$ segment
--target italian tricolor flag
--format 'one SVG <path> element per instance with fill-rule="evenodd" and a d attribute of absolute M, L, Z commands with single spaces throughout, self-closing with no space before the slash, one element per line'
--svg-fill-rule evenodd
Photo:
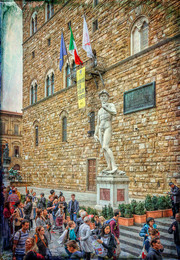
<path fill-rule="evenodd" d="M 74 56 L 75 64 L 79 65 L 82 64 L 83 64 L 83 63 L 80 58 L 78 54 L 78 53 L 75 41 L 73 35 L 71 27 L 70 28 L 71 34 L 70 39 L 69 50 L 70 54 Z"/>

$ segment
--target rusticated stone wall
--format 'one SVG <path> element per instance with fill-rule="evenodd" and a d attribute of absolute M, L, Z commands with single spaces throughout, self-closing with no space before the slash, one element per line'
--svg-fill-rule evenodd
<path fill-rule="evenodd" d="M 120 170 L 124 170 L 130 179 L 130 198 L 143 198 L 148 193 L 162 194 L 169 189 L 168 183 L 174 173 L 179 173 L 179 162 L 180 158 L 178 133 L 180 125 L 179 116 L 179 94 L 177 70 L 178 66 L 178 35 L 177 12 L 179 5 L 179 1 L 164 1 L 159 7 L 152 1 L 144 1 L 143 5 L 132 6 L 126 1 L 121 4 L 114 1 L 102 1 L 97 7 L 93 8 L 92 1 L 84 1 L 86 5 L 82 6 L 82 1 L 75 1 L 76 5 L 67 4 L 64 8 L 57 4 L 55 8 L 57 12 L 46 24 L 43 4 L 40 9 L 36 8 L 38 16 L 38 31 L 30 38 L 29 31 L 29 23 L 33 10 L 32 3 L 26 4 L 23 10 L 24 24 L 24 42 L 23 46 L 24 52 L 23 109 L 23 170 L 36 187 L 55 187 L 75 191 L 87 192 L 87 159 L 97 158 L 97 174 L 105 165 L 105 160 L 100 154 L 100 146 L 86 133 L 90 130 L 88 113 L 95 111 L 96 116 L 100 105 L 98 93 L 104 87 L 98 77 L 98 90 L 93 80 L 86 81 L 86 107 L 80 110 L 78 109 L 76 84 L 64 89 L 64 72 L 59 72 L 59 56 L 61 29 L 64 28 L 64 37 L 68 48 L 70 33 L 66 24 L 71 20 L 71 25 L 80 56 L 83 61 L 87 60 L 86 54 L 82 48 L 82 33 L 83 21 L 82 16 L 85 10 L 92 46 L 96 49 L 97 55 L 105 58 L 107 71 L 103 76 L 105 87 L 110 95 L 110 101 L 116 105 L 117 115 L 113 120 L 113 134 L 111 146 L 116 162 Z M 123 92 L 154 81 L 156 85 L 156 107 L 125 115 L 123 113 Z M 140 15 L 145 15 L 149 20 L 149 47 L 145 50 L 132 56 L 130 50 L 130 32 L 134 22 Z M 49 69 L 53 69 L 55 74 L 55 94 L 45 99 L 45 75 Z M 30 85 L 33 79 L 37 79 L 38 89 L 38 102 L 30 106 Z M 62 142 L 62 113 L 67 113 L 67 142 Z M 39 145 L 35 147 L 35 125 L 39 125 Z M 92 34 L 92 22 L 98 18 L 99 29 Z M 47 40 L 51 36 L 51 45 L 48 47 Z M 32 59 L 32 51 L 35 51 L 35 58 Z"/>

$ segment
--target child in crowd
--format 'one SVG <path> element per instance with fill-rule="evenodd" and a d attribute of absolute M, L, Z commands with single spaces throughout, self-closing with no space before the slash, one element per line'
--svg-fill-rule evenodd
<path fill-rule="evenodd" d="M 105 221 L 105 219 L 102 215 L 101 217 L 100 215 L 99 220 L 101 224 L 102 227 Z"/>
<path fill-rule="evenodd" d="M 77 260 L 85 257 L 85 253 L 83 252 L 78 251 L 78 246 L 76 242 L 74 241 L 71 241 L 67 242 L 67 248 L 70 253 L 69 259 L 72 260 L 70 259 Z"/>
<path fill-rule="evenodd" d="M 54 207 L 53 208 L 52 213 L 54 224 L 56 227 L 56 214 L 58 210 L 59 202 L 58 204 L 58 199 L 54 199 L 53 203 L 53 206 L 56 206 Z"/>
<path fill-rule="evenodd" d="M 59 230 L 59 233 L 62 233 L 63 231 L 63 223 L 65 218 L 64 209 L 63 211 L 63 206 L 61 204 L 58 206 L 58 210 L 56 214 L 55 213 L 56 219 L 56 225 Z"/>
<path fill-rule="evenodd" d="M 98 236 L 100 233 L 100 231 L 102 227 L 102 225 L 98 215 L 97 214 L 94 218 L 95 222 L 95 232 Z"/>
<path fill-rule="evenodd" d="M 74 230 L 76 226 L 75 222 L 73 221 L 69 221 L 68 225 L 69 231 L 69 240 L 75 240 L 76 242 L 76 235 Z"/>

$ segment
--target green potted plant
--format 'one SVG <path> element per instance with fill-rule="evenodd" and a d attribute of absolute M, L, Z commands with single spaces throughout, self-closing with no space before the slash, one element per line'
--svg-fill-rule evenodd
<path fill-rule="evenodd" d="M 162 216 L 162 210 L 158 210 L 158 198 L 155 196 L 153 196 L 153 198 L 149 195 L 147 195 L 145 201 L 146 215 L 147 219 L 148 217 L 157 218 L 161 218 Z"/>
<path fill-rule="evenodd" d="M 171 209 L 172 205 L 171 199 L 169 195 L 165 195 L 167 196 L 164 196 L 166 205 L 165 206 L 165 207 L 162 212 L 164 218 L 165 217 L 169 217 L 173 216 L 172 207 Z"/>
<path fill-rule="evenodd" d="M 131 203 L 131 208 L 133 216 L 135 213 L 135 209 L 137 205 L 138 204 L 136 200 L 132 200 Z"/>
<path fill-rule="evenodd" d="M 146 217 L 145 206 L 143 202 L 138 202 L 137 207 L 136 205 L 135 210 L 134 219 L 135 223 L 141 223 L 139 224 L 143 223 L 146 223 Z"/>
<path fill-rule="evenodd" d="M 134 219 L 132 213 L 131 204 L 120 204 L 119 209 L 120 207 L 121 214 L 121 218 L 120 216 L 118 220 L 119 224 L 119 225 L 128 226 L 132 226 L 134 223 Z"/>
<path fill-rule="evenodd" d="M 107 213 L 108 211 L 108 216 L 109 220 L 111 217 L 112 219 L 114 215 L 113 212 L 113 207 L 112 209 L 111 204 L 109 204 L 108 206 Z"/>
<path fill-rule="evenodd" d="M 102 208 L 102 215 L 106 220 L 108 217 L 108 209 L 106 205 Z"/>

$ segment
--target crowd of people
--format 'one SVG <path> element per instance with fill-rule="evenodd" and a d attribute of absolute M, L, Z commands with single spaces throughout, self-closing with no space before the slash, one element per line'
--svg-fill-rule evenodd
<path fill-rule="evenodd" d="M 88 214 L 85 210 L 79 208 L 79 203 L 75 198 L 75 194 L 71 194 L 71 200 L 67 203 L 61 191 L 59 195 L 56 195 L 54 190 L 51 190 L 47 201 L 42 192 L 38 200 L 36 193 L 32 190 L 26 192 L 25 201 L 22 203 L 20 192 L 14 187 L 4 187 L 3 192 L 4 199 L 3 220 L 3 250 L 12 249 L 13 255 L 13 260 L 48 259 L 54 259 L 49 248 L 52 238 L 53 233 L 58 234 L 58 242 L 59 246 L 64 248 L 66 259 L 85 259 L 89 260 L 95 256 L 100 260 L 105 259 L 118 259 L 121 252 L 120 245 L 120 232 L 118 220 L 121 214 L 119 210 L 115 210 L 113 218 L 105 220 L 103 216 L 93 216 L 94 220 L 92 222 L 92 216 Z M 164 249 L 160 241 L 160 234 L 153 218 L 148 218 L 146 223 L 141 230 L 139 235 L 144 238 L 142 252 L 140 258 L 149 260 L 154 259 L 162 259 L 162 253 Z M 176 219 L 172 224 L 168 231 L 171 235 L 173 232 L 178 255 L 180 258 L 180 213 L 176 213 L 175 217 Z M 60 257 L 57 259 L 65 259 Z M 29 231 L 32 231 L 30 236 Z"/>

